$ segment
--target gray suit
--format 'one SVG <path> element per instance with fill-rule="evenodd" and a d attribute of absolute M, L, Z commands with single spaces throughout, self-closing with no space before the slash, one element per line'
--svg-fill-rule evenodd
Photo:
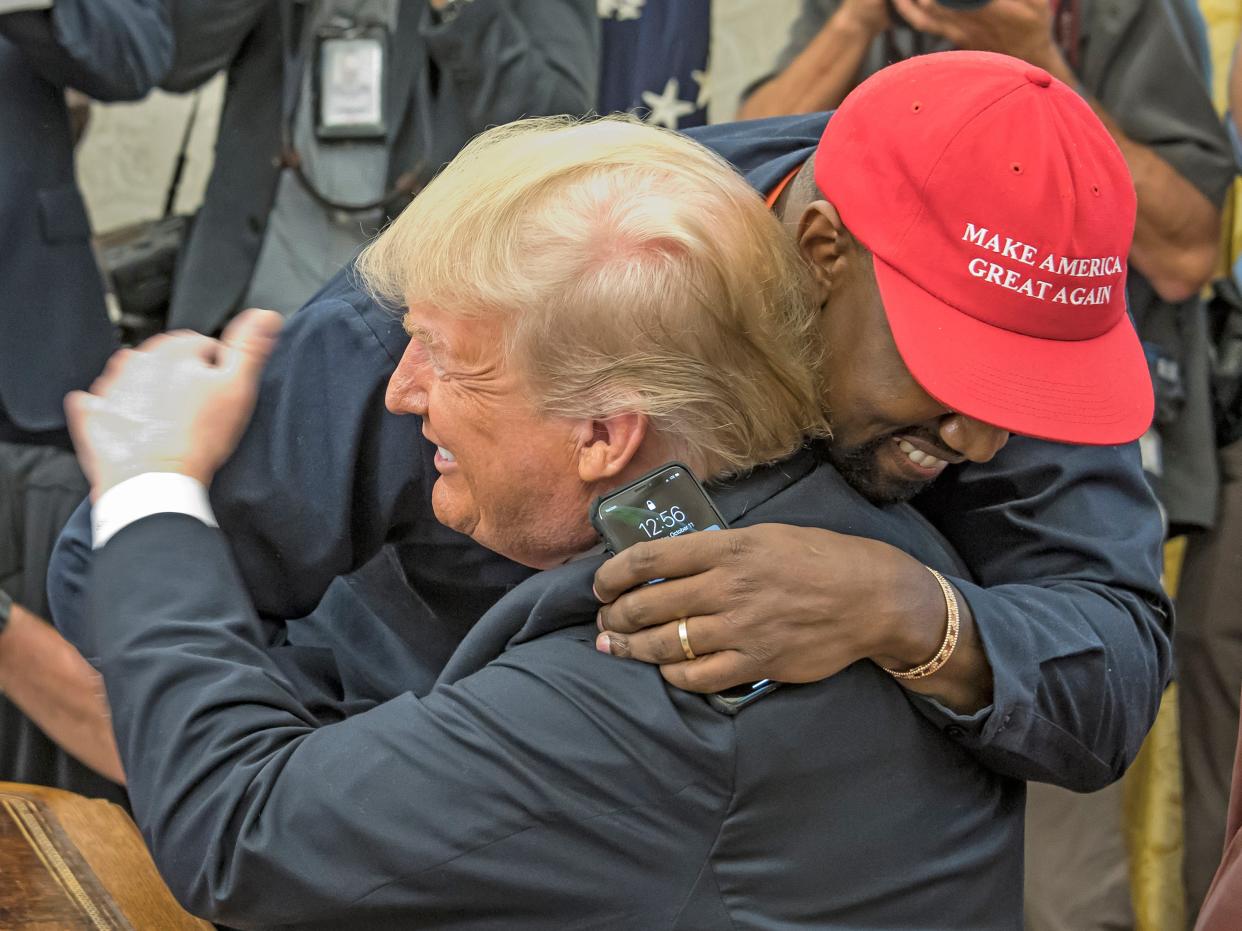
<path fill-rule="evenodd" d="M 485 128 L 528 115 L 587 112 L 594 104 L 599 64 L 598 22 L 594 3 L 583 0 L 474 0 L 451 23 L 435 23 L 427 0 L 400 0 L 386 89 L 386 122 L 390 130 L 390 182 L 411 169 L 423 184 L 473 136 Z M 178 55 L 164 86 L 177 92 L 192 89 L 223 68 L 229 72 L 212 176 L 178 269 L 168 325 L 213 332 L 239 309 L 259 257 L 280 174 L 282 95 L 285 73 L 283 32 L 293 0 L 171 0 Z"/>
<path fill-rule="evenodd" d="M 812 686 L 785 686 L 732 718 L 664 684 L 657 669 L 595 652 L 591 577 L 600 560 L 588 558 L 529 579 L 494 606 L 469 633 L 428 695 L 408 693 L 345 718 L 320 650 L 265 649 L 269 636 L 252 612 L 222 534 L 189 517 L 160 514 L 122 529 L 99 553 L 91 602 L 106 681 L 136 817 L 167 881 L 190 910 L 241 928 L 523 928 L 742 929 L 779 928 L 1003 929 L 1020 927 L 1023 784 L 990 772 L 940 730 L 890 677 L 866 661 Z M 965 571 L 935 531 L 908 506 L 875 509 L 856 495 L 832 469 L 805 453 L 712 493 L 735 526 L 772 520 L 837 529 L 893 542 L 948 573 Z"/>

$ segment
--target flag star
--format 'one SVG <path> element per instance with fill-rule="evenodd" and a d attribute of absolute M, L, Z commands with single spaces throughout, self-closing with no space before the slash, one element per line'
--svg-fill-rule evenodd
<path fill-rule="evenodd" d="M 597 9 L 599 18 L 603 19 L 612 18 L 619 20 L 635 20 L 641 17 L 646 0 L 597 0 Z"/>
<path fill-rule="evenodd" d="M 651 91 L 642 91 L 642 101 L 651 109 L 644 121 L 653 124 L 660 125 L 673 130 L 677 129 L 680 118 L 694 113 L 696 108 L 693 103 L 679 99 L 679 83 L 676 77 L 669 78 L 662 93 L 658 94 Z"/>
<path fill-rule="evenodd" d="M 698 85 L 698 92 L 696 100 L 696 109 L 702 109 L 707 106 L 710 98 L 709 84 L 710 82 L 710 76 L 707 70 L 694 69 L 690 72 L 692 77 Z"/>

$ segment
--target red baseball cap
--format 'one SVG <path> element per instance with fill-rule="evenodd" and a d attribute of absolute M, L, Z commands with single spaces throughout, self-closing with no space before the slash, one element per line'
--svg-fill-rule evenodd
<path fill-rule="evenodd" d="M 896 345 L 912 375 L 930 395 L 954 411 L 1016 433 L 1062 442 L 1103 445 L 1133 441 L 1149 427 L 1153 412 L 1153 388 L 1142 347 L 1126 311 L 1125 274 L 1136 214 L 1136 191 L 1121 152 L 1083 98 L 1043 70 L 1002 54 L 959 51 L 925 55 L 888 67 L 856 87 L 831 119 L 815 154 L 815 181 L 853 235 L 872 253 L 879 290 Z"/>

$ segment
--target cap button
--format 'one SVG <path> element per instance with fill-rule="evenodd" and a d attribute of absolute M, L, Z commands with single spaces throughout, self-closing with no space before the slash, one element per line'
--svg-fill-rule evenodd
<path fill-rule="evenodd" d="M 1046 71 L 1040 68 L 1034 67 L 1030 67 L 1025 74 L 1026 78 L 1032 83 L 1040 87 L 1047 87 L 1051 85 L 1052 81 L 1051 75 Z"/>

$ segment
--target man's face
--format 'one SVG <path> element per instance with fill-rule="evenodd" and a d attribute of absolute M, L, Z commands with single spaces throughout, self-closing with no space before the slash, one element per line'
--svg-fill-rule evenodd
<path fill-rule="evenodd" d="M 412 339 L 388 386 L 385 403 L 391 412 L 420 414 L 424 437 L 438 447 L 434 463 L 439 475 L 431 494 L 435 514 L 442 523 L 519 562 L 537 568 L 551 567 L 592 546 L 596 539 L 587 517 L 592 489 L 578 479 L 578 453 L 585 429 L 580 421 L 543 415 L 536 410 L 523 378 L 503 360 L 503 326 L 496 320 L 458 320 L 430 308 L 411 308 L 405 320 Z"/>
<path fill-rule="evenodd" d="M 828 456 L 852 487 L 875 503 L 893 503 L 908 500 L 936 479 L 948 465 L 964 461 L 987 462 L 1008 441 L 1008 433 L 951 411 L 929 396 L 912 377 L 893 341 L 868 255 L 853 255 L 853 267 L 843 272 L 835 284 L 823 319 L 826 354 L 825 394 L 833 432 Z"/>

